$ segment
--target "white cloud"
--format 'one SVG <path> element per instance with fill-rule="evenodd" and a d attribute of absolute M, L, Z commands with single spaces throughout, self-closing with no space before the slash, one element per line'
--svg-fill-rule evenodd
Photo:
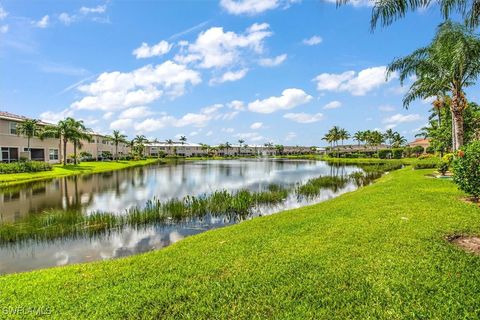
<path fill-rule="evenodd" d="M 136 48 L 132 53 L 137 59 L 146 58 L 163 55 L 167 53 L 171 50 L 172 46 L 172 44 L 170 44 L 166 41 L 163 40 L 158 43 L 150 47 L 147 43 L 143 42 L 140 47 Z"/>
<path fill-rule="evenodd" d="M 356 96 L 362 96 L 371 91 L 387 83 L 386 78 L 386 66 L 380 66 L 364 69 L 357 73 L 354 71 L 349 71 L 339 74 L 335 74 L 323 73 L 317 76 L 314 80 L 317 84 L 317 91 L 327 91 L 348 92 Z M 389 81 L 397 76 L 394 75 L 387 80 Z"/>
<path fill-rule="evenodd" d="M 195 42 L 184 46 L 180 53 L 175 56 L 175 61 L 185 64 L 196 63 L 198 67 L 207 69 L 212 68 L 222 68 L 243 63 L 242 55 L 250 51 L 258 54 L 263 52 L 264 39 L 272 35 L 267 23 L 260 24 L 256 23 L 247 28 L 244 33 L 240 34 L 230 31 L 225 32 L 222 27 L 213 27 L 199 34 Z"/>
<path fill-rule="evenodd" d="M 8 15 L 9 14 L 0 4 L 0 20 L 1 20 L 5 19 Z"/>
<path fill-rule="evenodd" d="M 69 25 L 75 21 L 75 16 L 69 14 L 65 12 L 64 12 L 60 14 L 59 13 L 58 19 L 64 24 L 68 26 Z"/>
<path fill-rule="evenodd" d="M 136 122 L 134 126 L 137 131 L 151 132 L 166 127 L 182 127 L 191 126 L 199 128 L 207 126 L 210 121 L 215 120 L 225 120 L 232 116 L 230 113 L 224 113 L 218 112 L 225 107 L 223 104 L 215 104 L 201 109 L 199 113 L 188 113 L 179 118 L 178 118 L 164 114 L 157 118 L 149 118 L 140 122 Z"/>
<path fill-rule="evenodd" d="M 8 25 L 4 25 L 0 27 L 0 33 L 4 34 L 8 32 L 9 30 L 9 25 L 7 24 Z"/>
<path fill-rule="evenodd" d="M 259 64 L 262 66 L 267 67 L 272 67 L 277 66 L 283 63 L 287 58 L 287 54 L 283 54 L 272 58 L 264 58 L 259 60 Z"/>
<path fill-rule="evenodd" d="M 209 131 L 204 135 L 207 136 L 212 136 L 213 135 L 213 131 L 209 130 L 211 131 Z"/>
<path fill-rule="evenodd" d="M 339 101 L 332 101 L 328 103 L 322 108 L 325 109 L 336 109 L 341 107 L 342 105 L 343 104 Z"/>
<path fill-rule="evenodd" d="M 236 15 L 240 15 L 244 14 L 249 15 L 253 15 L 257 14 L 273 9 L 277 8 L 280 4 L 280 0 L 221 0 L 219 5 L 229 13 Z"/>
<path fill-rule="evenodd" d="M 409 122 L 413 122 L 417 121 L 422 120 L 422 117 L 418 114 L 411 114 L 405 115 L 399 114 L 395 114 L 395 115 L 383 119 L 383 123 L 390 124 L 396 124 Z"/>
<path fill-rule="evenodd" d="M 254 142 L 267 140 L 267 138 L 261 135 L 257 132 L 248 132 L 244 133 L 238 133 L 234 136 L 240 139 L 244 139 L 245 140 Z"/>
<path fill-rule="evenodd" d="M 432 104 L 436 99 L 437 98 L 433 96 L 431 97 L 429 97 L 421 100 L 422 104 Z"/>
<path fill-rule="evenodd" d="M 284 140 L 286 141 L 290 141 L 297 137 L 297 134 L 294 132 L 288 132 Z"/>
<path fill-rule="evenodd" d="M 346 4 L 351 5 L 355 7 L 369 7 L 374 6 L 375 2 L 375 0 L 351 0 L 346 3 Z M 337 0 L 323 0 L 326 2 L 330 3 L 337 4 Z"/>
<path fill-rule="evenodd" d="M 110 111 L 145 105 L 150 103 L 160 98 L 164 93 L 172 97 L 183 95 L 187 84 L 196 85 L 201 82 L 200 74 L 193 70 L 189 69 L 185 66 L 177 64 L 171 61 L 166 61 L 163 63 L 155 66 L 147 65 L 141 68 L 126 73 L 117 71 L 101 73 L 93 83 L 82 85 L 76 88 L 87 96 L 78 101 L 74 102 L 71 106 L 76 109 L 99 110 Z"/>
<path fill-rule="evenodd" d="M 42 121 L 53 124 L 57 123 L 61 120 L 63 120 L 68 117 L 73 117 L 73 110 L 72 110 L 68 108 L 59 112 L 57 111 L 47 111 L 40 114 L 39 117 Z"/>
<path fill-rule="evenodd" d="M 277 97 L 274 96 L 263 100 L 257 100 L 248 104 L 248 109 L 253 112 L 264 113 L 272 113 L 279 110 L 286 110 L 294 108 L 300 105 L 305 104 L 312 100 L 312 96 L 308 95 L 307 93 L 300 89 L 293 88 L 289 88 L 284 90 L 281 96 Z"/>
<path fill-rule="evenodd" d="M 259 129 L 263 127 L 263 123 L 261 122 L 255 122 L 251 124 L 250 127 L 250 128 L 254 130 Z"/>
<path fill-rule="evenodd" d="M 124 110 L 119 116 L 119 118 L 131 118 L 129 119 L 141 118 L 146 117 L 153 114 L 153 113 L 149 108 L 144 106 L 139 106 L 141 107 L 135 107 Z"/>
<path fill-rule="evenodd" d="M 224 73 L 221 77 L 211 79 L 209 83 L 211 85 L 227 82 L 232 82 L 237 81 L 245 77 L 249 69 L 245 68 L 237 71 L 228 71 Z"/>
<path fill-rule="evenodd" d="M 81 7 L 80 9 L 80 13 L 85 14 L 100 14 L 105 13 L 106 9 L 106 5 L 100 5 L 96 7 Z"/>
<path fill-rule="evenodd" d="M 48 15 L 44 15 L 39 21 L 35 21 L 33 22 L 34 26 L 38 27 L 39 28 L 44 28 L 48 27 L 49 23 L 49 17 Z"/>
<path fill-rule="evenodd" d="M 234 100 L 229 103 L 226 105 L 230 108 L 238 111 L 242 111 L 245 110 L 245 105 L 243 101 L 235 100 Z"/>
<path fill-rule="evenodd" d="M 235 131 L 234 128 L 222 128 L 221 131 L 224 132 L 229 133 L 233 133 Z"/>
<path fill-rule="evenodd" d="M 390 112 L 395 111 L 395 107 L 390 105 L 382 105 L 378 107 L 379 111 L 384 112 Z"/>
<path fill-rule="evenodd" d="M 130 129 L 133 125 L 133 121 L 130 119 L 118 119 L 110 123 L 110 129 L 115 130 L 125 130 Z"/>
<path fill-rule="evenodd" d="M 301 42 L 306 45 L 312 46 L 320 44 L 323 40 L 320 36 L 315 35 L 310 38 L 306 39 L 305 39 Z"/>
<path fill-rule="evenodd" d="M 317 122 L 323 119 L 323 114 L 321 113 L 312 114 L 304 113 L 288 113 L 283 116 L 283 117 L 290 120 L 300 123 L 304 123 L 304 124 Z"/>

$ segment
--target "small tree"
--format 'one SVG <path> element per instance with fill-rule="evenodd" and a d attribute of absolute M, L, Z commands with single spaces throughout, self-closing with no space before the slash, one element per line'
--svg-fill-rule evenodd
<path fill-rule="evenodd" d="M 458 152 L 453 162 L 454 181 L 459 187 L 463 191 L 471 195 L 474 202 L 478 202 L 480 195 L 480 141 L 474 141 L 460 150 Z"/>
<path fill-rule="evenodd" d="M 38 133 L 39 129 L 38 124 L 39 120 L 29 119 L 28 119 L 23 122 L 18 124 L 17 123 L 16 129 L 17 127 L 17 134 L 20 135 L 27 137 L 27 147 L 30 154 L 31 152 L 30 141 L 32 137 L 36 136 Z"/>

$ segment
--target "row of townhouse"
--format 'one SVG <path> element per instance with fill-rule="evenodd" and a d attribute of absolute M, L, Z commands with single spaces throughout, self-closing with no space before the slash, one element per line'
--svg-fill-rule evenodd
<path fill-rule="evenodd" d="M 26 157 L 36 161 L 45 161 L 51 163 L 59 163 L 62 158 L 61 149 L 62 151 L 62 142 L 56 138 L 46 138 L 42 140 L 37 137 L 32 137 L 30 141 L 30 154 L 28 151 L 28 139 L 24 136 L 18 134 L 17 125 L 28 119 L 25 117 L 0 111 L 0 162 L 14 162 Z M 104 135 L 92 133 L 92 142 L 83 141 L 81 149 L 78 152 L 82 151 L 90 154 L 93 159 L 97 159 L 102 158 L 106 153 L 115 154 L 115 145 Z M 130 153 L 130 148 L 128 144 L 120 144 L 117 151 L 120 155 Z M 73 154 L 73 145 L 68 142 L 66 151 L 67 156 Z M 38 122 L 40 127 L 52 124 L 42 122 Z"/>
<path fill-rule="evenodd" d="M 190 157 L 199 156 L 205 156 L 213 153 L 211 148 L 202 147 L 202 145 L 197 143 L 177 142 L 170 143 L 164 142 L 157 142 L 153 143 L 148 143 L 145 145 L 146 149 L 146 154 L 149 156 L 156 157 L 160 155 L 173 155 Z M 279 150 L 275 148 L 262 145 L 232 145 L 228 148 L 221 148 L 218 146 L 214 146 L 214 153 L 219 156 L 271 156 L 279 154 Z M 293 146 L 283 146 L 282 155 L 307 154 L 318 151 L 317 149 L 313 150 L 311 147 Z"/>

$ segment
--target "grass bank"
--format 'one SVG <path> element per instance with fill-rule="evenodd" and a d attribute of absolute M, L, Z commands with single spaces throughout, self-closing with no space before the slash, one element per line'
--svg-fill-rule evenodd
<path fill-rule="evenodd" d="M 424 177 L 433 170 L 413 170 L 409 167 L 388 174 L 369 186 L 320 204 L 293 210 L 193 236 L 162 250 L 123 259 L 70 266 L 0 277 L 0 306 L 12 317 L 19 308 L 38 310 L 52 318 L 64 319 L 95 318 L 101 319 L 136 318 L 301 318 L 334 319 L 358 318 L 387 319 L 414 318 L 430 319 L 478 318 L 480 314 L 478 299 L 478 284 L 480 280 L 480 257 L 466 253 L 445 240 L 445 236 L 453 234 L 480 234 L 480 208 L 458 200 L 462 195 L 450 181 Z M 34 318 L 37 314 L 23 313 L 16 318 Z"/>
<path fill-rule="evenodd" d="M 148 160 L 128 161 L 92 162 L 83 162 L 77 165 L 68 165 L 64 166 L 60 165 L 55 165 L 53 170 L 49 171 L 30 173 L 0 174 L 0 187 L 9 186 L 29 182 L 44 180 L 73 175 L 97 173 L 118 170 L 127 168 L 152 164 L 158 162 L 158 159 L 146 159 Z"/>

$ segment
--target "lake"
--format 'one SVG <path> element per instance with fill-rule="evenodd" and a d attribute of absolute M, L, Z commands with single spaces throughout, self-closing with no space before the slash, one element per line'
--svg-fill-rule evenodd
<path fill-rule="evenodd" d="M 321 161 L 268 159 L 246 159 L 244 160 L 222 160 L 198 161 L 161 164 L 90 175 L 74 176 L 7 188 L 0 189 L 0 223 L 16 223 L 49 209 L 72 210 L 88 215 L 98 212 L 107 212 L 123 216 L 130 208 L 143 208 L 150 199 L 165 201 L 191 196 L 204 196 L 220 190 L 235 191 L 247 189 L 253 192 L 260 191 L 273 184 L 291 188 L 305 183 L 311 179 L 322 176 L 347 177 L 351 174 L 362 170 L 355 166 L 333 166 Z M 357 189 L 359 184 L 350 181 L 336 189 L 326 188 L 314 197 L 300 197 L 294 193 L 289 194 L 280 204 L 266 205 L 255 208 L 247 217 L 237 218 L 231 216 L 211 215 L 138 227 L 130 226 L 94 235 L 64 237 L 47 241 L 38 241 L 32 240 L 0 246 L 0 274 L 25 271 L 55 266 L 121 257 L 162 248 L 178 241 L 188 236 L 256 217 L 320 202 Z"/>

